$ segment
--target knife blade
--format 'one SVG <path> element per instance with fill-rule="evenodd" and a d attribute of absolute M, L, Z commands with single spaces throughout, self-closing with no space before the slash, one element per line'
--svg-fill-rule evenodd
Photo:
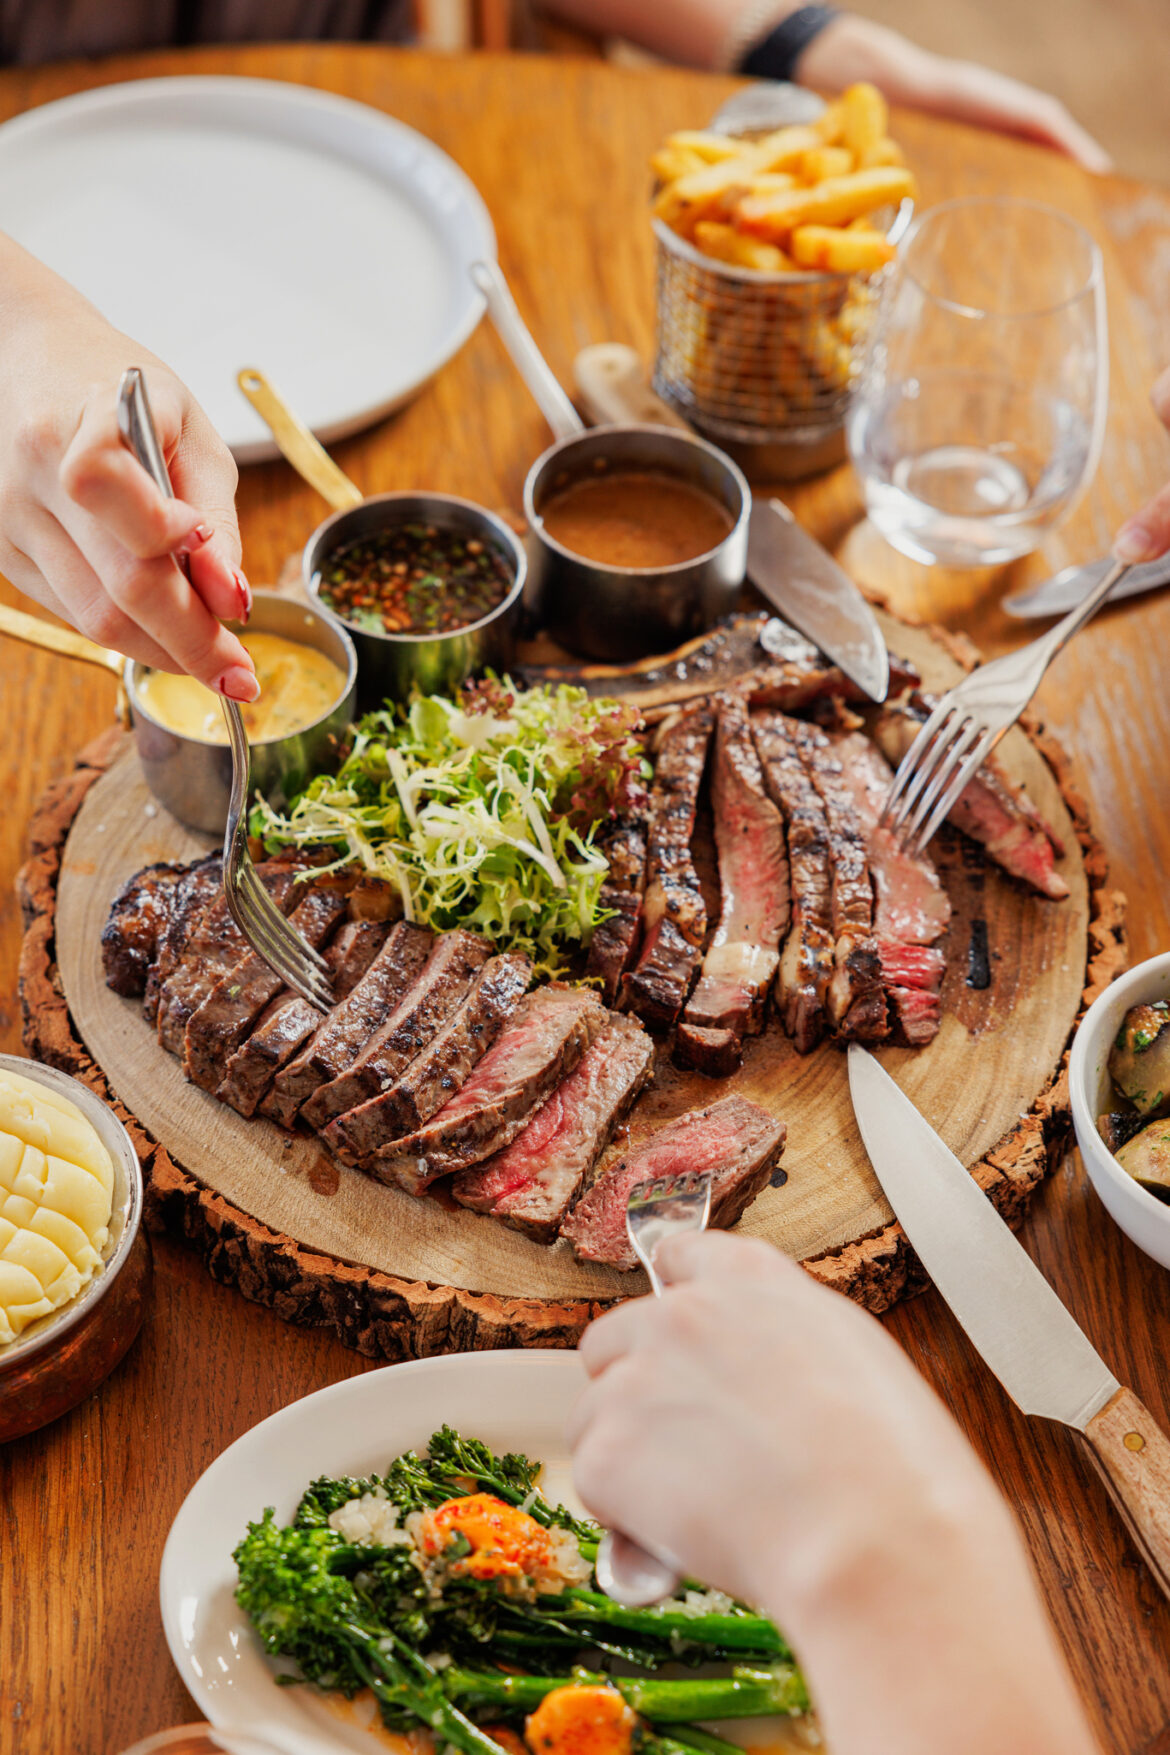
<path fill-rule="evenodd" d="M 1114 563 L 1112 556 L 1086 565 L 1066 567 L 1042 583 L 1003 600 L 1004 611 L 1019 619 L 1036 619 L 1063 614 L 1080 603 Z M 1107 602 L 1114 603 L 1170 584 L 1170 554 L 1151 562 L 1134 565 L 1109 595 Z"/>
<path fill-rule="evenodd" d="M 753 585 L 778 609 L 782 616 L 804 634 L 874 702 L 885 702 L 889 686 L 889 662 L 886 644 L 873 611 L 856 585 L 816 539 L 800 525 L 783 501 L 755 499 L 749 518 L 748 573 Z"/>
<path fill-rule="evenodd" d="M 972 1177 L 878 1061 L 856 1043 L 847 1052 L 850 1091 L 862 1141 L 886 1198 L 928 1274 L 989 1368 L 1025 1414 L 1053 1419 L 1077 1431 L 1088 1443 L 1091 1457 L 1164 1594 L 1170 1597 L 1170 1442 L 1132 1392 L 1118 1381 Z"/>

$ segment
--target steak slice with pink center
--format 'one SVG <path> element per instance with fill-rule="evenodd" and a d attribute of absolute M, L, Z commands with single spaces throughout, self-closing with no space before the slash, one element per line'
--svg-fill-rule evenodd
<path fill-rule="evenodd" d="M 500 1219 L 541 1243 L 551 1242 L 581 1185 L 653 1073 L 653 1043 L 635 1019 L 613 1015 L 576 1066 L 504 1151 L 456 1177 L 451 1190 L 458 1203 Z"/>
<path fill-rule="evenodd" d="M 636 1149 L 611 1160 L 562 1225 L 561 1235 L 569 1240 L 579 1258 L 628 1271 L 639 1266 L 624 1225 L 629 1193 L 639 1184 L 688 1171 L 712 1173 L 711 1225 L 722 1228 L 732 1227 L 766 1183 L 783 1150 L 787 1128 L 757 1106 L 738 1096 L 730 1096 L 705 1108 L 691 1111 L 666 1124 Z"/>
<path fill-rule="evenodd" d="M 551 983 L 527 995 L 510 1023 L 455 1096 L 422 1128 L 377 1150 L 362 1163 L 372 1175 L 417 1194 L 438 1177 L 477 1164 L 509 1145 L 544 1101 L 576 1066 L 609 1017 L 594 992 Z"/>

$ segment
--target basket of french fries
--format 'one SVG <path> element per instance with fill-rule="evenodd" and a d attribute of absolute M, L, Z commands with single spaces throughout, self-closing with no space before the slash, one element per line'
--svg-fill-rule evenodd
<path fill-rule="evenodd" d="M 889 132 L 886 101 L 873 85 L 853 85 L 811 122 L 750 136 L 690 130 L 671 135 L 651 161 L 657 184 L 651 215 L 657 246 L 657 344 L 654 389 L 706 435 L 727 447 L 811 445 L 841 427 L 887 264 L 912 216 L 915 184 Z"/>

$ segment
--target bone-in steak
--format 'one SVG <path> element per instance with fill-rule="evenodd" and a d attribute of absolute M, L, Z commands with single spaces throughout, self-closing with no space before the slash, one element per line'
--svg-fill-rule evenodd
<path fill-rule="evenodd" d="M 430 1119 L 461 1089 L 472 1069 L 491 1046 L 518 1007 L 531 981 L 532 967 L 528 957 L 510 952 L 489 959 L 476 975 L 465 998 L 427 1046 L 410 1063 L 398 1079 L 377 1096 L 336 1118 L 323 1132 L 324 1141 L 344 1162 L 360 1162 L 381 1146 L 404 1136 Z"/>
<path fill-rule="evenodd" d="M 434 942 L 429 930 L 400 921 L 392 927 L 381 950 L 349 996 L 334 1007 L 304 1049 L 278 1073 L 269 1092 L 260 1105 L 263 1114 L 291 1129 L 300 1109 L 318 1088 L 341 1076 L 397 1007 L 424 967 Z"/>
<path fill-rule="evenodd" d="M 228 1061 L 223 1079 L 215 1095 L 245 1116 L 252 1116 L 275 1075 L 309 1040 L 322 1023 L 322 1012 L 299 996 L 285 989 L 268 1005 L 254 1029 Z M 338 1004 L 356 987 L 383 944 L 390 928 L 386 922 L 346 921 L 324 952 L 329 982 Z"/>
<path fill-rule="evenodd" d="M 302 1110 L 303 1119 L 320 1131 L 335 1117 L 371 1099 L 394 1082 L 458 1008 L 491 951 L 489 940 L 461 928 L 438 936 L 426 964 L 390 1014 L 342 1075 L 317 1089 Z"/>
<path fill-rule="evenodd" d="M 374 1153 L 363 1166 L 380 1178 L 416 1194 L 436 1178 L 480 1162 L 509 1144 L 557 1085 L 572 1071 L 602 1028 L 608 1015 L 593 992 L 552 983 L 527 995 L 513 1019 L 458 1092 L 424 1127 Z"/>
<path fill-rule="evenodd" d="M 172 920 L 179 890 L 188 868 L 175 863 L 161 862 L 146 866 L 132 875 L 117 893 L 101 936 L 101 954 L 106 985 L 125 998 L 143 994 L 150 969 L 157 957 L 159 945 Z"/>
<path fill-rule="evenodd" d="M 456 1176 L 452 1188 L 453 1197 L 463 1205 L 493 1216 L 541 1242 L 551 1242 L 579 1188 L 608 1143 L 615 1130 L 653 1074 L 653 1043 L 634 1018 L 612 1015 L 573 1071 L 556 1089 L 507 1148 L 485 1162 Z"/>
<path fill-rule="evenodd" d="M 712 797 L 721 894 L 720 920 L 703 962 L 699 981 L 686 1007 L 683 1024 L 700 1029 L 729 1029 L 737 1038 L 762 1029 L 766 1000 L 779 960 L 779 949 L 789 918 L 789 873 L 783 817 L 768 795 L 742 697 L 730 694 L 718 697 Z M 691 1045 L 685 1036 L 677 1047 Z"/>
<path fill-rule="evenodd" d="M 638 1184 L 687 1171 L 712 1173 L 711 1225 L 724 1228 L 732 1226 L 766 1183 L 784 1147 L 786 1127 L 757 1106 L 734 1095 L 702 1109 L 691 1111 L 668 1123 L 636 1149 L 611 1159 L 560 1229 L 581 1259 L 605 1264 L 626 1271 L 639 1265 L 626 1233 L 625 1216 L 629 1194 Z"/>

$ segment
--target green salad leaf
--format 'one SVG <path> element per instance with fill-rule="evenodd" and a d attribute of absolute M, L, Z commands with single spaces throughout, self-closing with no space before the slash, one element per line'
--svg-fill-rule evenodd
<path fill-rule="evenodd" d="M 463 689 L 456 700 L 421 695 L 404 708 L 385 708 L 366 715 L 354 729 L 352 747 L 337 775 L 318 775 L 284 814 L 259 801 L 249 824 L 271 854 L 286 846 L 334 849 L 336 867 L 355 864 L 398 889 L 406 919 L 442 931 L 461 925 L 532 958 L 537 975 L 563 975 L 572 950 L 586 947 L 605 912 L 599 899 L 608 864 L 595 842 L 596 826 L 606 818 L 643 807 L 650 770 L 638 735 L 640 720 L 635 708 L 567 686 L 522 690 L 493 677 Z"/>

